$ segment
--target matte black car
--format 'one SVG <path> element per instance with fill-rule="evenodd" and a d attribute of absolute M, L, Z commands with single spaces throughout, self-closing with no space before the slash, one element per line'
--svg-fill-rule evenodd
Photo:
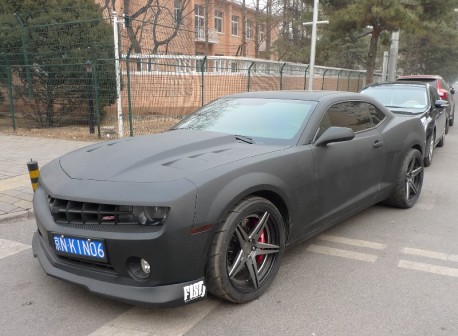
<path fill-rule="evenodd" d="M 455 104 L 454 97 L 455 92 L 455 88 L 449 86 L 445 80 L 441 76 L 437 75 L 422 75 L 410 75 L 400 76 L 396 78 L 396 81 L 418 81 L 428 83 L 432 85 L 437 91 L 439 95 L 440 99 L 448 101 L 447 112 L 447 117 L 449 122 L 447 126 L 452 126 L 454 125 Z M 448 133 L 448 127 L 445 132 Z"/>
<path fill-rule="evenodd" d="M 435 88 L 428 83 L 403 81 L 401 82 L 389 82 L 373 84 L 366 87 L 361 92 L 377 99 L 394 113 L 401 116 L 420 119 L 425 128 L 426 144 L 426 149 L 424 159 L 424 166 L 431 166 L 435 146 L 442 147 L 445 142 L 445 136 L 448 126 L 447 114 L 446 109 L 449 105 L 447 101 L 441 100 Z"/>
<path fill-rule="evenodd" d="M 85 287 L 92 292 L 136 305 L 157 306 L 177 306 L 204 299 L 208 292 L 233 302 L 241 303 L 255 299 L 267 290 L 277 273 L 285 247 L 304 240 L 370 206 L 382 201 L 400 208 L 412 207 L 420 195 L 423 179 L 424 129 L 419 119 L 399 118 L 371 97 L 355 93 L 329 92 L 280 91 L 235 94 L 214 101 L 186 118 L 171 130 L 160 134 L 121 139 L 97 144 L 66 154 L 43 167 L 33 202 L 38 229 L 33 238 L 33 251 L 47 274 Z"/>

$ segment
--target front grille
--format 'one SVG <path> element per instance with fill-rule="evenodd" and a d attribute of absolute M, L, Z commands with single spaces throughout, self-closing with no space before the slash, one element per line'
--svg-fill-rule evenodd
<path fill-rule="evenodd" d="M 54 220 L 58 224 L 80 224 L 119 225 L 126 225 L 139 224 L 136 220 L 133 214 L 133 206 L 103 204 L 72 201 L 55 198 L 48 196 L 49 207 Z"/>

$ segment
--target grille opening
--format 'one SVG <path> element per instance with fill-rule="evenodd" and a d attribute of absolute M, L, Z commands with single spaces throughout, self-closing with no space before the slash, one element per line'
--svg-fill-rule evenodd
<path fill-rule="evenodd" d="M 134 215 L 132 206 L 104 204 L 85 202 L 72 201 L 54 198 L 48 195 L 49 208 L 56 224 L 85 224 L 114 225 L 135 225 L 139 224 Z"/>

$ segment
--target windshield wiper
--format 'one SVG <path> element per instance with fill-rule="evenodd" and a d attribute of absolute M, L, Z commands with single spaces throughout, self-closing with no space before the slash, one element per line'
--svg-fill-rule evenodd
<path fill-rule="evenodd" d="M 235 139 L 246 143 L 253 144 L 255 143 L 253 139 L 249 137 L 241 135 L 235 135 Z"/>

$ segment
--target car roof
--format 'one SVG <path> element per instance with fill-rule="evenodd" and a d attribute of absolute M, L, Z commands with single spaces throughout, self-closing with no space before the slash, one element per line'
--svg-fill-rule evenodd
<path fill-rule="evenodd" d="M 398 76 L 397 79 L 442 79 L 442 77 L 438 75 L 405 75 L 401 76 Z"/>
<path fill-rule="evenodd" d="M 378 87 L 387 86 L 394 87 L 392 86 L 400 87 L 404 86 L 417 87 L 422 87 L 427 88 L 431 85 L 430 84 L 426 82 L 422 82 L 411 80 L 413 81 L 401 81 L 399 82 L 395 81 L 391 82 L 387 82 L 375 83 L 368 85 L 364 88 L 362 90 L 366 89 L 370 87 Z"/>
<path fill-rule="evenodd" d="M 266 91 L 246 92 L 233 94 L 223 97 L 226 98 L 260 98 L 283 99 L 292 99 L 314 101 L 320 101 L 330 99 L 336 99 L 340 98 L 345 99 L 366 99 L 366 96 L 363 97 L 361 94 L 353 92 L 339 91 L 332 91 L 320 90 L 316 91 L 294 90 L 280 90 L 278 91 Z"/>

